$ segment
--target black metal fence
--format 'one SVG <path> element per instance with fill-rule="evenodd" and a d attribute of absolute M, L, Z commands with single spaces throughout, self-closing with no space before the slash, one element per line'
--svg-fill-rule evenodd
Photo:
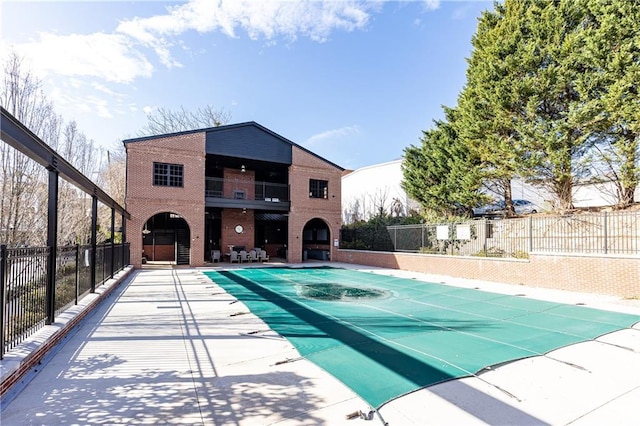
<path fill-rule="evenodd" d="M 640 212 L 626 212 L 622 211 L 558 216 L 532 216 L 521 218 L 494 220 L 476 220 L 459 223 L 405 225 L 382 227 L 342 228 L 341 233 L 341 248 L 381 251 L 415 252 L 437 254 L 473 256 L 527 258 L 531 252 L 640 255 Z"/>
<path fill-rule="evenodd" d="M 76 304 L 84 296 L 111 277 L 129 263 L 129 244 L 108 244 L 96 245 L 96 259 L 94 280 L 91 276 L 92 247 L 77 245 L 56 248 L 55 283 L 53 294 L 47 293 L 49 247 L 8 248 L 4 245 L 0 245 L 0 305 L 3 309 L 0 319 L 0 360 L 11 349 L 45 326 L 47 319 L 47 306 L 52 297 L 56 316 L 71 305 Z"/>

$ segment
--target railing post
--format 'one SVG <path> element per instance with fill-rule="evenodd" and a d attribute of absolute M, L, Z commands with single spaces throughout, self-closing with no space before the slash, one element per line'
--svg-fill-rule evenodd
<path fill-rule="evenodd" d="M 529 216 L 528 220 L 529 230 L 528 228 L 529 240 L 529 244 L 528 251 L 530 255 L 533 250 L 533 217 L 531 216 Z"/>
<path fill-rule="evenodd" d="M 46 314 L 46 324 L 52 324 L 55 319 L 55 284 L 57 249 L 57 221 L 58 217 L 57 213 L 58 207 L 58 171 L 54 168 L 56 163 L 55 157 L 52 161 L 53 165 L 49 170 L 48 195 L 47 241 L 49 252 L 47 267 L 47 279 L 45 296 L 46 302 L 45 308 Z"/>
<path fill-rule="evenodd" d="M 6 273 L 7 259 L 6 260 L 7 252 L 7 247 L 4 243 L 0 247 L 0 318 L 0 359 L 3 359 L 4 354 L 5 342 L 5 317 L 6 285 L 6 279 L 7 271 Z"/>
<path fill-rule="evenodd" d="M 451 256 L 455 255 L 454 254 L 455 239 L 454 238 L 455 234 L 454 233 L 454 225 L 455 224 L 451 223 L 449 225 L 449 235 L 451 247 Z"/>
<path fill-rule="evenodd" d="M 110 278 L 113 278 L 114 274 L 115 248 L 115 209 L 111 208 L 111 243 L 110 266 Z"/>
<path fill-rule="evenodd" d="M 97 247 L 96 243 L 97 237 L 97 197 L 94 193 L 92 196 L 92 207 L 91 230 L 91 253 L 90 260 L 91 264 L 90 271 L 90 292 L 95 294 L 96 280 L 95 273 L 96 275 Z"/>
<path fill-rule="evenodd" d="M 122 268 L 123 270 L 127 263 L 126 258 L 125 252 L 126 234 L 126 219 L 124 214 L 122 212 L 121 217 L 121 237 L 122 253 L 122 257 L 121 270 Z"/>
<path fill-rule="evenodd" d="M 392 228 L 394 229 L 394 251 L 397 251 L 397 229 L 396 227 Z"/>
<path fill-rule="evenodd" d="M 484 257 L 488 257 L 487 252 L 487 241 L 490 236 L 490 228 L 492 225 L 489 221 L 488 219 L 484 218 L 483 221 L 483 237 L 484 235 L 483 242 L 483 253 Z"/>
<path fill-rule="evenodd" d="M 603 248 L 604 254 L 608 254 L 608 226 L 607 213 L 605 210 L 603 213 L 603 240 L 604 246 Z"/>
<path fill-rule="evenodd" d="M 75 305 L 79 304 L 78 303 L 79 297 L 79 279 L 80 257 L 80 244 L 76 244 L 75 259 Z"/>

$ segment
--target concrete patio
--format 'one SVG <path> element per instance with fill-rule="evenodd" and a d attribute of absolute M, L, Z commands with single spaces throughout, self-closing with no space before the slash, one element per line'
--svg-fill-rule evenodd
<path fill-rule="evenodd" d="M 403 396 L 383 406 L 377 415 L 349 416 L 360 411 L 368 415 L 370 407 L 342 383 L 305 359 L 285 340 L 267 328 L 262 321 L 202 274 L 201 268 L 141 268 L 125 277 L 114 292 L 62 343 L 28 383 L 7 394 L 0 414 L 3 425 L 110 424 L 288 425 L 387 424 L 394 425 L 467 424 L 636 424 L 640 393 L 640 324 L 587 342 L 565 347 L 543 356 L 525 359 L 493 368 L 475 376 L 447 382 Z M 640 301 L 604 296 L 564 292 L 363 267 L 357 269 L 398 276 L 403 276 L 510 294 L 524 293 L 530 297 L 640 314 Z M 3 361 L 4 369 L 13 359 L 10 353 Z M 331 266 L 354 267 L 331 262 Z"/>

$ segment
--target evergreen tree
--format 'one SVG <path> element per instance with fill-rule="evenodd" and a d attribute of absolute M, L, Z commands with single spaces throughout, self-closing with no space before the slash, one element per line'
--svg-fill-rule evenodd
<path fill-rule="evenodd" d="M 638 27 L 640 20 L 640 8 L 635 0 L 614 0 L 605 2 L 586 2 L 585 7 L 589 14 L 581 45 L 580 59 L 587 71 L 580 78 L 577 87 L 581 97 L 585 100 L 582 116 L 596 144 L 595 173 L 601 175 L 600 180 L 606 181 L 611 180 L 615 183 L 619 207 L 626 207 L 635 201 L 634 194 L 639 182 L 640 168 L 640 34 Z"/>
<path fill-rule="evenodd" d="M 546 1 L 538 0 L 508 0 L 501 4 L 496 4 L 495 10 L 483 13 L 473 40 L 474 50 L 470 59 L 466 85 L 458 101 L 461 118 L 460 135 L 481 158 L 484 178 L 499 184 L 508 207 L 512 213 L 510 186 L 511 179 L 518 174 L 529 181 L 546 187 L 556 196 L 560 209 L 571 209 L 573 184 L 588 171 L 582 161 L 591 141 L 579 116 L 583 103 L 575 84 L 584 71 L 578 55 L 586 14 L 584 2 L 571 0 Z"/>
<path fill-rule="evenodd" d="M 486 187 L 497 193 L 500 198 L 505 200 L 508 215 L 514 215 L 511 190 L 511 181 L 517 175 L 524 172 L 522 158 L 525 154 L 522 150 L 522 139 L 516 125 L 524 113 L 522 97 L 524 89 L 519 78 L 522 72 L 520 53 L 517 48 L 524 38 L 524 3 L 514 3 L 508 8 L 497 3 L 495 12 L 485 11 L 479 19 L 478 28 L 472 40 L 474 49 L 468 61 L 467 82 L 458 100 L 459 119 L 457 122 L 459 134 L 470 150 L 479 158 L 481 175 Z"/>
<path fill-rule="evenodd" d="M 580 60 L 579 54 L 586 18 L 586 12 L 583 1 L 560 0 L 553 2 L 542 1 L 528 2 L 517 2 L 525 11 L 527 36 L 519 44 L 520 56 L 524 70 L 522 77 L 522 98 L 525 102 L 525 113 L 518 125 L 527 155 L 524 160 L 530 180 L 545 185 L 557 198 L 559 208 L 563 210 L 573 208 L 572 196 L 575 182 L 585 176 L 588 169 L 583 161 L 592 140 L 580 115 L 585 103 L 577 89 L 577 82 L 586 70 Z"/>
<path fill-rule="evenodd" d="M 423 133 L 420 146 L 411 146 L 406 148 L 402 168 L 404 177 L 402 184 L 403 189 L 425 209 L 447 215 L 469 211 L 475 205 L 483 199 L 478 190 L 480 183 L 476 168 L 478 161 L 458 137 L 455 127 L 456 111 L 445 107 L 446 120 L 440 121 L 435 121 L 435 127 Z"/>

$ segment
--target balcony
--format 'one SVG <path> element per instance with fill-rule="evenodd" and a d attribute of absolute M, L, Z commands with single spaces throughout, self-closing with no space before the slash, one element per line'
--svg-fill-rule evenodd
<path fill-rule="evenodd" d="M 247 208 L 257 210 L 270 210 L 289 211 L 290 206 L 289 185 L 277 183 L 236 179 L 229 179 L 209 177 L 205 179 L 205 203 L 207 207 L 234 208 Z"/>

